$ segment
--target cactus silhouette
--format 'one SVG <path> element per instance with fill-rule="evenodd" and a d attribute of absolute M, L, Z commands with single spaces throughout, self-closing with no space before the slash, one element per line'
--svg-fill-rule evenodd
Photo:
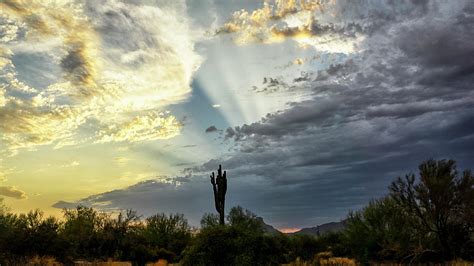
<path fill-rule="evenodd" d="M 220 164 L 219 167 L 217 171 L 217 179 L 213 171 L 211 175 L 210 174 L 211 182 L 213 188 L 215 204 L 215 207 L 219 215 L 219 223 L 223 225 L 224 224 L 225 206 L 225 196 L 227 188 L 227 186 L 226 171 L 224 171 L 222 175 L 222 168 Z"/>

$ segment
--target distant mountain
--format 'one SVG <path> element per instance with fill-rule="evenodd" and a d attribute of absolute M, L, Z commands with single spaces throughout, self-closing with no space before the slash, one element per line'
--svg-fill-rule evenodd
<path fill-rule="evenodd" d="M 342 230 L 346 227 L 345 226 L 347 220 L 343 220 L 339 222 L 331 222 L 319 225 L 319 235 L 323 235 L 330 232 L 337 232 Z M 298 231 L 290 233 L 285 233 L 288 235 L 306 235 L 317 236 L 318 234 L 318 226 L 314 227 L 306 228 L 303 228 Z M 265 233 L 272 234 L 272 235 L 279 234 L 283 234 L 283 233 L 272 226 L 264 222 L 263 218 L 261 217 L 257 217 L 256 219 L 260 222 L 263 229 Z"/>
<path fill-rule="evenodd" d="M 319 235 L 322 235 L 331 232 L 337 232 L 342 230 L 345 228 L 346 220 L 343 220 L 339 222 L 332 222 L 319 225 L 319 226 L 309 228 L 302 228 L 301 230 L 291 233 L 287 234 L 290 235 L 306 235 L 317 236 L 318 234 L 318 227 L 319 227 Z"/>
<path fill-rule="evenodd" d="M 258 217 L 257 218 L 261 223 L 263 229 L 265 233 L 272 234 L 272 235 L 277 234 L 281 234 L 281 232 L 270 225 L 265 223 L 263 219 L 264 218 Z"/>

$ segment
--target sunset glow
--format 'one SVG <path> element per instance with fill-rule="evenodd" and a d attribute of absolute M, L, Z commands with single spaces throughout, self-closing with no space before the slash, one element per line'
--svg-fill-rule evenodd
<path fill-rule="evenodd" d="M 241 205 L 256 212 L 282 232 L 288 233 L 303 228 L 344 219 L 348 211 L 358 209 L 383 194 L 393 178 L 416 168 L 419 162 L 429 158 L 455 158 L 461 167 L 472 165 L 474 140 L 473 107 L 474 97 L 472 68 L 473 38 L 471 1 L 363 1 L 356 5 L 352 1 L 318 0 L 288 1 L 240 1 L 50 0 L 2 0 L 0 6 L 0 198 L 15 214 L 41 208 L 47 215 L 59 216 L 63 208 L 85 205 L 109 212 L 133 208 L 146 217 L 157 212 L 184 213 L 192 225 L 198 226 L 203 213 L 213 211 L 209 174 L 221 163 L 229 173 L 228 206 Z"/>

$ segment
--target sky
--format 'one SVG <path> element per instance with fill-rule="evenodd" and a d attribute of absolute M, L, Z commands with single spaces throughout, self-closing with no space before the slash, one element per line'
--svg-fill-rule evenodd
<path fill-rule="evenodd" d="M 0 199 L 15 213 L 39 208 L 49 215 L 59 216 L 63 210 L 80 204 L 111 212 L 132 208 L 145 216 L 159 212 L 184 214 L 192 225 L 197 226 L 203 214 L 214 210 L 209 174 L 222 164 L 228 175 L 227 209 L 238 204 L 256 213 L 268 223 L 283 230 L 306 227 L 344 219 L 350 210 L 358 210 L 370 201 L 386 194 L 391 181 L 398 176 L 417 171 L 418 164 L 428 158 L 457 160 L 459 169 L 472 168 L 474 159 L 474 1 L 431 1 L 245 0 L 0 0 Z"/>

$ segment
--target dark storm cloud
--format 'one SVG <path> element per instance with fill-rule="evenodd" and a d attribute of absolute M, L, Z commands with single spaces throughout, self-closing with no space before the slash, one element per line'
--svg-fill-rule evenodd
<path fill-rule="evenodd" d="M 205 131 L 207 133 L 217 132 L 218 130 L 216 127 L 212 125 L 213 126 L 209 126 Z"/>
<path fill-rule="evenodd" d="M 193 148 L 198 146 L 194 144 L 190 144 L 188 145 L 183 145 L 182 148 Z"/>
<path fill-rule="evenodd" d="M 225 139 L 235 146 L 236 151 L 223 158 L 217 158 L 187 170 L 194 175 L 188 183 L 178 186 L 146 182 L 124 189 L 93 196 L 86 200 L 90 202 L 109 201 L 113 206 L 132 207 L 145 210 L 181 211 L 196 222 L 205 210 L 213 211 L 208 176 L 220 163 L 229 173 L 229 206 L 239 204 L 251 209 L 270 223 L 280 227 L 310 226 L 343 218 L 350 209 L 357 209 L 365 205 L 369 200 L 386 194 L 388 184 L 396 177 L 415 170 L 421 161 L 430 158 L 451 158 L 457 160 L 460 168 L 473 168 L 474 148 L 474 69 L 474 3 L 457 1 L 441 4 L 424 1 L 387 2 L 385 9 L 366 13 L 366 1 L 357 6 L 354 1 L 342 3 L 347 16 L 370 30 L 361 46 L 362 51 L 341 64 L 332 65 L 322 71 L 313 74 L 317 78 L 299 81 L 298 86 L 308 86 L 309 97 L 303 101 L 288 103 L 287 109 L 268 114 L 259 121 L 225 129 Z"/>
<path fill-rule="evenodd" d="M 94 70 L 91 64 L 90 60 L 86 54 L 86 49 L 83 43 L 78 42 L 70 46 L 65 57 L 61 59 L 61 67 L 65 73 L 68 79 L 72 81 L 74 84 L 81 85 L 89 85 L 93 83 L 94 75 Z M 88 91 L 83 91 L 84 94 Z"/>
<path fill-rule="evenodd" d="M 349 210 L 365 204 L 371 198 L 385 194 L 389 182 L 396 176 L 415 169 L 418 163 L 431 157 L 440 158 L 448 157 L 458 160 L 461 166 L 472 167 L 474 139 L 474 94 L 472 88 L 474 81 L 474 50 L 473 45 L 474 27 L 473 4 L 467 3 L 465 7 L 455 14 L 439 14 L 441 7 L 431 8 L 422 5 L 416 13 L 425 15 L 418 18 L 411 16 L 375 17 L 374 22 L 384 19 L 384 24 L 370 34 L 362 45 L 366 50 L 344 64 L 333 65 L 318 74 L 312 88 L 313 96 L 309 100 L 289 104 L 288 109 L 267 115 L 258 122 L 226 129 L 226 139 L 232 139 L 240 151 L 230 158 L 220 162 L 238 176 L 257 175 L 276 186 L 294 188 L 295 195 L 281 196 L 280 200 L 271 198 L 271 188 L 261 197 L 263 202 L 269 202 L 266 207 L 279 206 L 284 202 L 294 202 L 296 207 L 309 201 L 306 216 L 293 219 L 303 224 L 335 212 L 329 205 L 335 204 L 342 211 L 337 213 L 341 217 Z M 291 220 L 296 216 L 289 205 L 283 214 L 273 213 L 272 218 Z M 212 161 L 195 170 L 200 171 L 209 170 L 218 161 Z"/>
<path fill-rule="evenodd" d="M 194 225 L 198 225 L 200 217 L 204 211 L 212 212 L 211 205 L 206 209 L 207 202 L 211 202 L 211 195 L 208 190 L 210 183 L 195 180 L 192 185 L 187 183 L 188 178 L 184 177 L 177 177 L 182 181 L 187 181 L 179 185 L 175 182 L 167 183 L 162 180 L 150 180 L 144 181 L 124 189 L 115 190 L 91 196 L 80 200 L 76 202 L 58 202 L 52 207 L 61 208 L 73 208 L 78 205 L 91 206 L 105 210 L 133 209 L 137 210 L 146 217 L 158 212 L 173 213 L 178 212 L 185 213 L 190 220 Z"/>
<path fill-rule="evenodd" d="M 79 205 L 80 205 L 79 203 L 63 201 L 59 201 L 52 205 L 52 207 L 62 209 L 71 209 L 75 208 Z"/>

